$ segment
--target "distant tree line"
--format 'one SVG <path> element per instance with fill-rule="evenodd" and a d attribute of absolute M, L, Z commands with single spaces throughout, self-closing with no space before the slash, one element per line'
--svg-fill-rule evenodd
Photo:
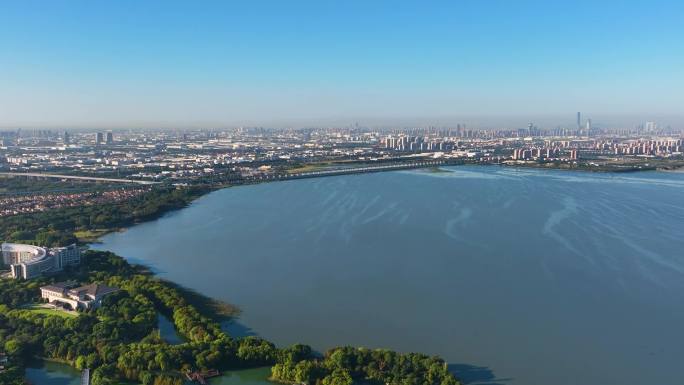
<path fill-rule="evenodd" d="M 0 193 L 8 193 L 25 192 L 38 193 L 56 191 L 66 191 L 75 190 L 79 191 L 111 189 L 121 186 L 121 183 L 107 183 L 78 180 L 64 180 L 58 181 L 53 178 L 48 178 L 42 179 L 33 177 L 0 175 Z"/>
<path fill-rule="evenodd" d="M 181 208 L 196 198 L 210 190 L 205 186 L 195 186 L 180 188 L 165 186 L 154 188 L 149 192 L 122 202 L 118 202 L 109 204 L 62 208 L 42 212 L 5 217 L 0 222 L 0 240 L 10 241 L 25 242 L 43 246 L 52 246 L 67 245 L 78 241 L 74 233 L 78 231 L 97 229 L 116 229 L 155 218 L 170 210 Z"/>

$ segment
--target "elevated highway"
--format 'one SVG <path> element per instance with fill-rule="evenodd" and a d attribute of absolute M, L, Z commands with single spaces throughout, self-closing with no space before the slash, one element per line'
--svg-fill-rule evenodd
<path fill-rule="evenodd" d="M 345 168 L 326 170 L 287 174 L 273 175 L 258 177 L 251 179 L 255 182 L 271 181 L 322 177 L 343 175 L 390 171 L 422 168 L 442 166 L 448 163 L 444 160 L 439 160 L 427 160 L 403 162 L 385 165 L 358 167 Z"/>
<path fill-rule="evenodd" d="M 98 182 L 127 183 L 145 185 L 151 185 L 161 183 L 159 182 L 149 181 L 135 180 L 112 178 L 106 178 L 85 176 L 65 175 L 58 174 L 40 173 L 31 173 L 9 172 L 0 172 L 0 175 L 15 176 L 20 176 L 42 178 L 68 179 L 75 180 L 93 181 Z"/>

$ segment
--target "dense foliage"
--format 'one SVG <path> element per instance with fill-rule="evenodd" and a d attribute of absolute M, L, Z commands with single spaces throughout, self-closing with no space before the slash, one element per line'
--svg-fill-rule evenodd
<path fill-rule="evenodd" d="M 48 282 L 43 279 L 39 279 L 28 281 L 20 281 L 4 279 L 0 279 L 0 304 L 5 304 L 11 307 L 17 307 L 23 304 L 37 301 L 40 295 L 38 288 Z"/>
<path fill-rule="evenodd" d="M 99 282 L 120 288 L 120 291 L 106 298 L 102 307 L 73 318 L 64 318 L 20 308 L 14 297 L 33 299 L 38 297 L 38 283 L 9 280 L 3 281 L 4 289 L 10 290 L 14 295 L 2 296 L 3 303 L 0 307 L 0 344 L 19 362 L 24 362 L 35 355 L 66 362 L 78 368 L 93 368 L 93 385 L 111 384 L 118 379 L 138 381 L 144 384 L 162 383 L 180 384 L 180 372 L 192 369 L 226 369 L 272 365 L 282 356 L 302 358 L 300 346 L 281 350 L 263 339 L 252 337 L 237 340 L 230 337 L 211 319 L 199 313 L 174 286 L 126 263 L 123 259 L 110 253 L 90 251 L 84 254 L 82 267 L 55 279 L 74 278 L 81 282 Z M 171 317 L 178 332 L 185 336 L 188 342 L 176 345 L 169 344 L 160 338 L 157 329 L 157 312 Z"/>
<path fill-rule="evenodd" d="M 438 358 L 415 353 L 401 354 L 387 350 L 372 350 L 360 348 L 344 347 L 330 350 L 322 359 L 284 360 L 272 367 L 272 378 L 281 382 L 331 385 L 350 385 L 355 382 L 382 384 L 423 385 L 455 385 L 459 383 L 447 369 L 445 362 Z"/>
<path fill-rule="evenodd" d="M 84 255 L 81 267 L 48 280 L 76 279 L 81 282 L 99 282 L 122 289 L 107 297 L 101 308 L 70 318 L 36 312 L 19 306 L 23 300 L 34 301 L 38 298 L 38 285 L 48 283 L 47 279 L 32 281 L 3 280 L 0 310 L 0 345 L 12 358 L 15 367 L 36 355 L 65 362 L 79 369 L 92 368 L 93 385 L 109 385 L 121 380 L 137 381 L 143 384 L 181 384 L 181 373 L 194 369 L 227 369 L 272 366 L 273 379 L 278 381 L 328 385 L 348 385 L 354 382 L 429 385 L 458 385 L 441 359 L 417 354 L 399 354 L 391 351 L 348 348 L 333 349 L 321 358 L 316 358 L 308 346 L 298 345 L 279 350 L 270 342 L 257 337 L 233 338 L 226 334 L 213 319 L 201 313 L 176 286 L 155 277 L 109 252 L 88 251 Z M 177 331 L 188 341 L 174 346 L 163 340 L 156 329 L 158 312 L 171 318 Z M 20 372 L 14 370 L 3 374 L 3 383 L 12 384 Z"/>
<path fill-rule="evenodd" d="M 75 232 L 80 230 L 101 229 L 114 229 L 126 226 L 156 217 L 170 210 L 182 207 L 205 192 L 207 188 L 199 186 L 187 187 L 189 188 L 158 187 L 138 197 L 132 198 L 126 201 L 111 204 L 61 208 L 44 212 L 20 215 L 2 218 L 0 222 L 0 240 L 25 242 L 45 246 L 58 246 L 70 244 L 76 242 Z"/>

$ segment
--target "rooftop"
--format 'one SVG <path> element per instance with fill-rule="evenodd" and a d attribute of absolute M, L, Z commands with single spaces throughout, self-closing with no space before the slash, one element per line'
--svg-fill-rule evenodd
<path fill-rule="evenodd" d="M 81 294 L 95 296 L 93 297 L 101 296 L 109 294 L 118 290 L 117 288 L 95 283 L 90 284 L 76 288 L 70 290 L 70 292 L 77 294 Z"/>

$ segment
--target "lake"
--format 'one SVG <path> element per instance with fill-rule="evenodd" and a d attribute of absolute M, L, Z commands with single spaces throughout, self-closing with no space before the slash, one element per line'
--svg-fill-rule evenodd
<path fill-rule="evenodd" d="M 321 351 L 336 345 L 379 347 L 441 355 L 467 384 L 559 385 L 672 384 L 681 382 L 681 359 L 684 353 L 684 173 L 605 174 L 476 166 L 444 168 L 449 172 L 407 171 L 298 180 L 230 188 L 207 194 L 187 208 L 120 233 L 108 234 L 96 248 L 114 251 L 133 262 L 148 265 L 165 278 L 241 307 L 243 314 L 230 328 L 234 335 L 258 334 L 281 345 L 304 342 Z"/>
<path fill-rule="evenodd" d="M 81 375 L 79 371 L 65 364 L 48 361 L 35 361 L 28 366 L 26 370 L 26 378 L 31 384 L 40 385 L 81 385 Z M 222 376 L 210 379 L 209 385 L 272 385 L 274 384 L 266 379 L 270 376 L 270 368 L 254 368 L 256 369 L 237 370 L 225 372 Z M 121 385 L 135 385 L 131 383 Z"/>
<path fill-rule="evenodd" d="M 26 369 L 26 378 L 31 384 L 40 385 L 81 385 L 81 372 L 65 364 L 48 361 L 36 361 L 31 363 Z"/>
<path fill-rule="evenodd" d="M 167 317 L 162 315 L 158 315 L 158 322 L 157 329 L 158 327 L 160 337 L 168 343 L 173 345 L 178 344 L 185 342 L 185 340 L 177 331 L 172 321 Z"/>

